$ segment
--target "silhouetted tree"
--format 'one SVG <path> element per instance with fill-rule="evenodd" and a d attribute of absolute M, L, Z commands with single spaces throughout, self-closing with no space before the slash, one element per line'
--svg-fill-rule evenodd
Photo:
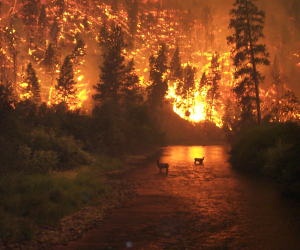
<path fill-rule="evenodd" d="M 298 0 L 294 0 L 291 7 L 291 11 L 292 17 L 296 27 L 299 29 L 300 29 L 300 4 Z"/>
<path fill-rule="evenodd" d="M 112 31 L 109 35 L 106 43 L 107 51 L 103 53 L 104 63 L 103 61 L 103 66 L 100 66 L 101 71 L 100 78 L 100 83 L 94 86 L 97 92 L 93 97 L 96 100 L 100 102 L 111 101 L 115 103 L 119 103 L 120 99 L 120 87 L 124 84 L 125 70 L 125 59 L 124 52 L 125 46 L 123 36 L 123 32 L 121 26 L 114 26 Z"/>
<path fill-rule="evenodd" d="M 214 34 L 213 19 L 211 12 L 211 10 L 209 6 L 205 6 L 202 11 L 201 17 L 201 21 L 205 30 L 205 39 L 204 37 L 205 43 L 205 50 L 207 50 L 207 43 L 209 42 L 211 46 L 213 45 L 215 38 Z"/>
<path fill-rule="evenodd" d="M 72 52 L 71 56 L 72 62 L 73 60 L 73 65 L 76 64 L 80 64 L 86 55 L 86 50 L 84 41 L 82 39 L 78 39 L 76 43 L 76 45 Z"/>
<path fill-rule="evenodd" d="M 63 14 L 65 8 L 65 4 L 64 0 L 56 0 L 56 4 L 58 8 L 58 14 L 61 15 Z"/>
<path fill-rule="evenodd" d="M 5 112 L 13 109 L 13 103 L 15 103 L 15 98 L 13 94 L 13 88 L 11 83 L 7 82 L 5 85 L 0 83 L 0 118 L 1 116 L 1 119 Z"/>
<path fill-rule="evenodd" d="M 118 0 L 112 0 L 111 8 L 112 10 L 113 15 L 117 15 L 117 14 L 119 10 L 119 5 Z"/>
<path fill-rule="evenodd" d="M 209 86 L 206 97 L 208 105 L 208 113 L 207 111 L 208 119 L 211 120 L 212 118 L 212 111 L 215 110 L 216 110 L 217 102 L 217 98 L 218 100 L 220 94 L 218 92 L 219 87 L 219 83 L 221 79 L 221 74 L 219 66 L 220 66 L 218 61 L 219 59 L 219 55 L 218 53 L 214 53 L 214 55 L 212 56 L 210 69 L 211 73 L 210 78 L 208 82 Z"/>
<path fill-rule="evenodd" d="M 53 43 L 49 43 L 48 47 L 46 48 L 45 55 L 43 63 L 45 67 L 45 71 L 50 74 L 52 82 L 51 83 L 52 86 L 54 78 L 54 73 L 56 69 L 56 65 L 58 62 L 56 55 L 55 45 L 54 47 Z"/>
<path fill-rule="evenodd" d="M 83 20 L 83 24 L 85 31 L 89 31 L 90 30 L 90 26 L 89 28 L 90 25 L 89 26 L 87 15 L 86 15 Z"/>
<path fill-rule="evenodd" d="M 283 75 L 280 69 L 279 62 L 278 63 L 277 53 L 274 58 L 273 63 L 271 66 L 271 75 L 273 79 L 273 84 L 276 88 L 276 101 L 279 102 L 280 96 L 279 89 L 282 84 Z"/>
<path fill-rule="evenodd" d="M 170 65 L 170 79 L 173 84 L 176 84 L 177 87 L 179 85 L 175 83 L 180 83 L 178 82 L 182 81 L 183 74 L 183 70 L 181 64 L 181 60 L 179 52 L 179 50 L 178 45 L 171 60 Z"/>
<path fill-rule="evenodd" d="M 227 99 L 225 103 L 224 111 L 224 115 L 222 117 L 222 129 L 227 137 L 228 140 L 230 141 L 235 133 L 237 132 L 238 128 L 238 121 L 236 118 L 239 114 L 239 110 L 236 110 L 239 108 L 229 99 Z"/>
<path fill-rule="evenodd" d="M 39 103 L 41 100 L 40 91 L 40 87 L 36 73 L 32 66 L 31 61 L 27 66 L 26 71 L 27 75 L 25 79 L 25 81 L 27 84 L 26 90 L 27 90 L 29 95 L 28 98 L 29 99 L 36 103 Z"/>
<path fill-rule="evenodd" d="M 138 19 L 139 3 L 137 0 L 126 0 L 126 4 L 128 17 L 129 31 L 130 36 L 129 39 L 129 47 L 133 48 L 134 46 L 135 35 L 137 30 Z"/>
<path fill-rule="evenodd" d="M 148 94 L 148 98 L 150 105 L 156 108 L 157 107 L 163 104 L 165 95 L 166 95 L 168 89 L 167 76 L 166 77 L 168 67 L 167 64 L 167 51 L 166 46 L 165 44 L 161 44 L 156 58 L 154 55 L 151 55 L 149 59 L 150 73 L 150 84 L 147 88 Z"/>
<path fill-rule="evenodd" d="M 39 6 L 38 5 L 38 1 L 34 0 L 22 0 L 23 4 L 22 10 L 23 20 L 24 24 L 28 26 L 34 26 L 37 20 L 38 10 Z"/>
<path fill-rule="evenodd" d="M 48 23 L 46 12 L 46 7 L 44 3 L 41 7 L 41 8 L 38 20 L 38 26 L 39 34 L 42 39 L 44 38 L 43 33 L 45 29 L 47 26 L 47 21 Z"/>
<path fill-rule="evenodd" d="M 259 10 L 257 6 L 254 3 L 255 0 L 236 0 L 233 6 L 236 7 L 230 10 L 231 19 L 228 27 L 234 29 L 234 34 L 227 37 L 228 44 L 233 45 L 232 50 L 232 55 L 233 63 L 236 68 L 234 75 L 238 82 L 237 86 L 233 90 L 239 100 L 242 111 L 241 116 L 243 122 L 251 121 L 253 118 L 255 107 L 254 103 L 256 101 L 257 121 L 260 125 L 261 117 L 259 91 L 259 83 L 263 81 L 264 77 L 258 72 L 257 67 L 258 64 L 269 65 L 269 60 L 267 59 L 269 55 L 266 51 L 266 45 L 262 44 L 259 44 L 259 40 L 264 37 L 263 31 L 265 16 L 265 12 Z"/>
<path fill-rule="evenodd" d="M 140 92 L 139 83 L 139 78 L 136 73 L 135 70 L 134 64 L 134 60 L 133 59 L 129 61 L 124 70 L 124 75 L 125 79 L 124 83 L 121 87 L 122 100 L 121 100 L 125 107 L 134 106 L 136 106 L 142 103 L 143 99 L 143 98 Z"/>
<path fill-rule="evenodd" d="M 70 56 L 66 56 L 66 57 L 62 66 L 61 67 L 59 77 L 57 80 L 57 85 L 55 86 L 57 93 L 56 100 L 59 102 L 64 102 L 67 104 L 74 104 L 74 102 L 76 98 L 76 93 L 77 89 L 75 88 L 76 83 L 74 80 L 74 76 L 73 67 Z"/>
<path fill-rule="evenodd" d="M 60 32 L 59 26 L 55 18 L 54 21 L 51 27 L 50 34 L 52 43 L 54 43 L 57 47 L 58 40 L 59 30 Z"/>
<path fill-rule="evenodd" d="M 15 93 L 16 93 L 17 89 L 17 55 L 19 52 L 18 48 L 19 44 L 19 38 L 20 40 L 19 34 L 18 30 L 17 32 L 16 24 L 18 20 L 18 16 L 15 14 L 11 16 L 11 17 L 9 26 L 5 28 L 4 34 L 6 39 L 6 43 L 8 47 L 9 52 L 11 56 L 13 65 L 13 85 Z"/>
<path fill-rule="evenodd" d="M 138 19 L 139 3 L 137 0 L 126 0 L 126 4 L 128 17 L 129 25 L 129 31 L 132 36 L 134 36 L 136 32 L 137 28 Z"/>
<path fill-rule="evenodd" d="M 179 52 L 178 45 L 171 60 L 170 67 L 170 84 L 174 86 L 175 88 L 175 93 L 177 97 L 177 101 L 176 99 L 175 102 L 178 109 L 181 105 L 183 103 L 179 101 L 180 99 L 183 87 L 183 69 L 181 65 L 181 60 Z"/>
<path fill-rule="evenodd" d="M 99 42 L 99 46 L 102 50 L 104 53 L 107 49 L 106 45 L 108 44 L 109 34 L 106 21 L 105 20 L 102 24 L 102 26 L 100 28 L 99 36 L 98 40 Z"/>
<path fill-rule="evenodd" d="M 185 112 L 185 116 L 189 117 L 191 113 L 190 112 L 189 110 L 192 104 L 195 90 L 195 80 L 196 68 L 188 64 L 184 69 L 183 76 L 184 76 L 183 81 L 183 86 L 181 94 L 181 98 L 184 100 Z"/>
<path fill-rule="evenodd" d="M 199 89 L 198 91 L 201 93 L 206 86 L 206 91 L 207 89 L 207 87 L 209 83 L 208 84 L 208 80 L 205 70 L 202 75 L 200 80 Z"/>

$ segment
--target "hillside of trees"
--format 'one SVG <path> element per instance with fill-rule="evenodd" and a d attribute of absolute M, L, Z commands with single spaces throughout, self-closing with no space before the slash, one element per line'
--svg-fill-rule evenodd
<path fill-rule="evenodd" d="M 18 240 L 30 240 L 33 236 L 33 226 L 56 222 L 64 216 L 101 197 L 108 196 L 110 192 L 99 179 L 103 171 L 122 168 L 127 155 L 142 154 L 157 147 L 173 144 L 198 145 L 218 144 L 228 142 L 232 145 L 230 161 L 235 168 L 264 174 L 283 183 L 286 190 L 299 195 L 299 137 L 300 104 L 298 84 L 300 75 L 300 6 L 297 0 L 292 1 L 285 5 L 282 21 L 275 22 L 263 9 L 265 1 L 258 5 L 254 0 L 236 0 L 226 13 L 216 13 L 217 8 L 195 0 L 188 1 L 183 5 L 181 1 L 95 0 L 67 1 L 61 0 L 45 1 L 25 0 L 12 6 L 10 1 L 2 0 L 0 4 L 0 198 L 0 237 Z M 43 196 L 33 194 L 35 189 L 47 190 Z M 285 4 L 281 1 L 276 1 L 280 7 Z M 86 197 L 92 197 L 87 201 L 81 198 Z M 31 213 L 32 209 L 41 213 Z"/>

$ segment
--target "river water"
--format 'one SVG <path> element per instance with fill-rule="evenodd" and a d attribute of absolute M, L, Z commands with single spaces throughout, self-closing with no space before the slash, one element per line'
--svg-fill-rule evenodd
<path fill-rule="evenodd" d="M 161 183 L 160 190 L 182 200 L 184 222 L 181 223 L 181 227 L 185 227 L 185 241 L 190 242 L 181 245 L 188 248 L 201 249 L 300 249 L 300 203 L 289 198 L 283 197 L 275 184 L 264 179 L 235 172 L 227 162 L 228 156 L 228 147 L 222 146 L 173 146 L 164 148 L 161 158 L 161 162 L 168 162 L 170 166 L 169 174 Z M 203 165 L 194 165 L 193 158 L 205 156 Z M 175 240 L 170 247 L 174 249 L 182 244 Z"/>
<path fill-rule="evenodd" d="M 143 163 L 138 168 L 120 177 L 136 182 L 137 191 L 138 195 L 124 207 L 115 209 L 103 222 L 99 227 L 84 234 L 82 238 L 65 246 L 53 248 L 62 250 L 105 249 L 123 250 L 127 249 L 148 250 L 158 249 L 163 250 L 196 250 L 200 249 L 207 250 L 251 249 L 256 250 L 300 250 L 300 202 L 283 196 L 276 184 L 259 177 L 236 173 L 227 162 L 229 148 L 225 146 L 170 146 L 163 149 L 159 156 L 155 156 Z M 156 163 L 157 157 L 170 165 L 168 175 L 163 169 L 160 173 Z M 194 164 L 193 158 L 205 156 L 203 164 Z"/>

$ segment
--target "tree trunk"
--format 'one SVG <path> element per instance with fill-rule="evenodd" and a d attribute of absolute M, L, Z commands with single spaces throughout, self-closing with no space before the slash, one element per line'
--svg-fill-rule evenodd
<path fill-rule="evenodd" d="M 257 120 L 259 125 L 261 122 L 261 118 L 260 103 L 259 92 L 258 81 L 257 77 L 256 66 L 254 58 L 254 53 L 252 45 L 252 41 L 251 32 L 250 22 L 248 14 L 248 11 L 247 0 L 245 2 L 247 21 L 247 23 L 249 35 L 249 41 L 250 45 L 251 57 L 253 68 L 253 76 L 255 83 L 256 98 L 257 108 Z"/>

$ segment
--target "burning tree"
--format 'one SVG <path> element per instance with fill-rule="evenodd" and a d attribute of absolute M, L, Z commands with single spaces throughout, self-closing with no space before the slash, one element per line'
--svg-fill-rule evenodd
<path fill-rule="evenodd" d="M 31 62 L 30 62 L 27 67 L 26 71 L 27 75 L 25 79 L 25 81 L 27 85 L 26 89 L 27 91 L 27 98 L 31 100 L 36 103 L 39 103 L 41 100 L 40 91 L 40 87 L 36 73 L 32 66 Z"/>
<path fill-rule="evenodd" d="M 218 99 L 220 95 L 218 92 L 219 87 L 219 83 L 221 79 L 221 75 L 219 66 L 220 66 L 218 61 L 219 59 L 219 55 L 216 51 L 213 56 L 211 62 L 210 71 L 211 69 L 211 74 L 210 79 L 205 82 L 208 86 L 208 88 L 206 98 L 208 104 L 207 111 L 207 116 L 210 121 L 212 120 L 212 116 L 213 110 L 216 110 L 217 104 L 217 99 Z"/>
<path fill-rule="evenodd" d="M 236 86 L 233 90 L 239 100 L 241 108 L 241 121 L 244 123 L 253 120 L 254 112 L 255 108 L 254 103 L 256 100 L 257 121 L 260 125 L 261 117 L 259 91 L 259 83 L 263 82 L 264 78 L 257 70 L 257 64 L 269 65 L 269 61 L 268 59 L 269 55 L 266 51 L 266 45 L 258 43 L 261 38 L 265 38 L 263 32 L 265 16 L 265 11 L 260 11 L 254 3 L 255 0 L 236 0 L 233 6 L 237 8 L 230 9 L 230 14 L 232 17 L 229 24 L 229 28 L 234 28 L 234 34 L 227 37 L 228 44 L 233 45 L 232 50 L 232 57 L 234 66 L 236 67 L 235 78 L 238 82 Z"/>
<path fill-rule="evenodd" d="M 169 76 L 171 83 L 172 81 L 172 85 L 174 85 L 177 87 L 179 86 L 182 81 L 183 73 L 183 69 L 181 65 L 181 60 L 178 45 L 171 60 L 170 67 L 170 78 Z"/>
<path fill-rule="evenodd" d="M 283 93 L 283 82 L 284 76 L 279 64 L 278 60 L 277 55 L 275 55 L 271 69 L 271 75 L 273 79 L 273 84 L 276 88 L 276 101 L 279 102 L 280 97 L 280 93 L 279 89 L 280 87 L 282 88 L 281 95 L 282 97 Z"/>
<path fill-rule="evenodd" d="M 43 42 L 44 38 L 45 40 L 44 35 L 44 31 L 47 26 L 48 18 L 47 20 L 46 6 L 43 4 L 41 7 L 41 8 L 38 20 L 38 32 L 39 36 Z"/>
<path fill-rule="evenodd" d="M 56 101 L 59 103 L 64 102 L 69 105 L 73 105 L 76 97 L 76 93 L 77 89 L 75 88 L 76 82 L 75 83 L 74 78 L 73 65 L 70 56 L 66 56 L 66 57 L 62 66 L 61 67 L 59 78 L 57 80 L 57 85 L 55 86 L 57 93 L 56 97 Z"/>
<path fill-rule="evenodd" d="M 183 84 L 180 95 L 182 99 L 183 101 L 184 99 L 183 105 L 184 105 L 186 110 L 185 115 L 185 116 L 189 117 L 191 113 L 190 110 L 189 110 L 193 102 L 194 93 L 195 89 L 195 80 L 196 68 L 188 64 L 184 69 L 183 74 L 184 76 L 183 80 Z"/>
<path fill-rule="evenodd" d="M 72 52 L 71 57 L 73 64 L 81 64 L 83 59 L 86 55 L 86 51 L 85 44 L 83 40 L 79 38 L 76 43 L 76 45 Z"/>
<path fill-rule="evenodd" d="M 50 43 L 49 44 L 47 48 L 46 47 L 45 55 L 43 63 L 45 67 L 45 71 L 50 74 L 51 78 L 51 87 L 53 83 L 54 74 L 56 66 L 56 65 L 58 62 L 57 58 L 56 57 L 56 52 L 54 44 Z"/>
<path fill-rule="evenodd" d="M 23 0 L 23 10 L 22 8 L 23 20 L 24 24 L 28 27 L 28 40 L 31 47 L 32 42 L 34 26 L 36 25 L 37 18 L 39 6 L 38 3 L 38 1 L 34 0 Z"/>
<path fill-rule="evenodd" d="M 17 33 L 18 33 L 15 26 L 18 26 L 16 25 L 18 18 L 16 15 L 12 15 L 11 18 L 9 27 L 6 27 L 4 32 L 7 44 L 8 50 L 10 53 L 12 59 L 13 69 L 13 80 L 14 90 L 16 94 L 17 88 L 17 55 L 19 52 L 19 48 L 18 50 L 19 44 L 19 38 Z"/>
<path fill-rule="evenodd" d="M 277 102 L 270 107 L 270 113 L 271 117 L 277 121 L 282 122 L 290 121 L 299 123 L 300 119 L 300 101 L 298 97 L 292 91 L 288 90 L 285 94 L 282 95 L 280 101 Z"/>

